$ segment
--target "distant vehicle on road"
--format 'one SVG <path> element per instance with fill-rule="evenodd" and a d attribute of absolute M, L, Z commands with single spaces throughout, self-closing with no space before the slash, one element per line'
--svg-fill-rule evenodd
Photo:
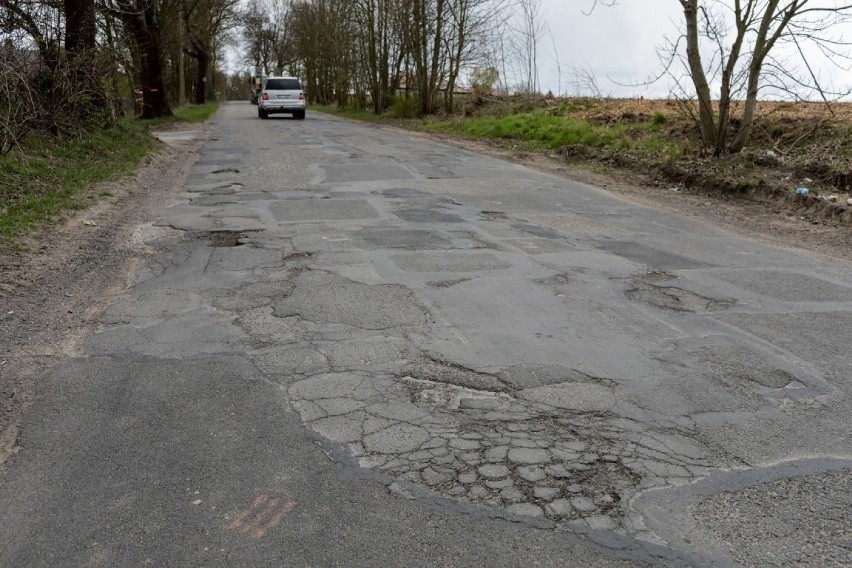
<path fill-rule="evenodd" d="M 269 114 L 278 113 L 291 113 L 295 119 L 305 119 L 305 99 L 301 84 L 297 78 L 291 77 L 267 77 L 264 81 L 258 99 L 258 116 L 262 119 L 268 118 Z"/>

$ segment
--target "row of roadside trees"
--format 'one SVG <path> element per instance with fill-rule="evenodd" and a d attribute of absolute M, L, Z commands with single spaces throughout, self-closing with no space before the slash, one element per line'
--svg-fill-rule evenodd
<path fill-rule="evenodd" d="M 244 21 L 243 38 L 248 63 L 265 72 L 299 75 L 304 79 L 308 99 L 320 103 L 371 107 L 376 114 L 385 111 L 399 92 L 416 93 L 416 110 L 420 115 L 431 114 L 442 107 L 451 113 L 454 103 L 454 86 L 463 81 L 468 84 L 473 69 L 492 69 L 491 73 L 477 76 L 493 78 L 489 85 L 473 82 L 473 88 L 534 92 L 538 86 L 534 71 L 536 54 L 545 29 L 539 0 L 250 0 Z M 531 21 L 522 17 L 526 13 L 535 14 Z"/>
<path fill-rule="evenodd" d="M 217 60 L 239 23 L 240 9 L 236 0 L 0 0 L 0 151 L 7 152 L 16 146 L 29 131 L 38 130 L 59 136 L 72 135 L 88 128 L 109 126 L 131 111 L 145 119 L 170 115 L 172 107 L 190 97 L 195 103 L 203 103 L 223 76 L 216 72 Z"/>

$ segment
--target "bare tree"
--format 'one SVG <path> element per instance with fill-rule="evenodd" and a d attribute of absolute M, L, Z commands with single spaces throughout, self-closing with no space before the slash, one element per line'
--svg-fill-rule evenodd
<path fill-rule="evenodd" d="M 251 0 L 242 11 L 240 15 L 240 21 L 244 43 L 247 51 L 246 58 L 249 63 L 255 66 L 258 74 L 277 72 L 282 72 L 294 56 L 292 47 L 287 32 L 287 22 L 290 16 L 290 3 L 285 0 Z"/>
<path fill-rule="evenodd" d="M 448 16 L 447 9 L 448 0 L 403 0 L 402 4 L 409 18 L 403 31 L 406 47 L 413 63 L 415 84 L 419 97 L 420 113 L 424 115 L 433 114 L 436 106 L 436 98 L 443 76 L 441 64 L 444 58 L 444 50 L 443 35 L 445 31 L 445 23 Z"/>
<path fill-rule="evenodd" d="M 0 155 L 6 154 L 18 145 L 23 138 L 32 130 L 40 126 L 44 109 L 39 100 L 39 94 L 35 88 L 32 52 L 16 48 L 8 37 L 0 47 Z"/>
<path fill-rule="evenodd" d="M 795 86 L 806 86 L 825 100 L 844 93 L 831 92 L 819 83 L 804 45 L 809 44 L 816 48 L 809 53 L 822 53 L 830 63 L 841 65 L 850 61 L 848 46 L 839 31 L 839 25 L 852 21 L 852 3 L 840 0 L 678 0 L 683 12 L 683 25 L 680 36 L 661 48 L 664 58 L 665 74 L 676 78 L 676 64 L 682 64 L 692 87 L 696 115 L 703 144 L 717 155 L 727 152 L 739 152 L 748 144 L 754 125 L 759 90 L 773 84 L 766 81 L 769 77 L 789 95 L 793 93 Z M 779 48 L 785 44 L 800 56 L 807 73 L 797 73 L 796 67 L 778 61 Z M 593 0 L 591 10 L 600 5 L 617 5 L 617 0 Z M 718 96 L 714 102 L 712 84 L 718 84 Z M 734 112 L 741 103 L 741 114 Z"/>
<path fill-rule="evenodd" d="M 182 18 L 185 28 L 185 38 L 186 43 L 183 47 L 184 52 L 197 61 L 194 102 L 198 104 L 204 104 L 206 100 L 206 83 L 210 69 L 211 62 L 215 56 L 216 50 L 216 43 L 225 32 L 237 24 L 237 0 L 182 0 L 180 4 Z"/>
<path fill-rule="evenodd" d="M 292 4 L 291 13 L 292 26 L 290 34 L 298 60 L 293 63 L 300 68 L 300 72 L 304 77 L 305 91 L 307 99 L 325 104 L 335 102 L 342 106 L 347 103 L 350 88 L 357 74 L 352 71 L 356 69 L 355 52 L 354 6 L 351 1 L 337 0 L 301 0 Z"/>
<path fill-rule="evenodd" d="M 167 99 L 165 87 L 163 49 L 163 40 L 161 32 L 161 0 L 112 0 L 113 2 L 105 7 L 109 14 L 117 18 L 122 22 L 124 31 L 133 46 L 132 50 L 138 62 L 139 82 L 142 98 L 141 117 L 145 119 L 171 115 L 171 107 Z"/>
<path fill-rule="evenodd" d="M 109 118 L 105 111 L 107 106 L 107 100 L 101 85 L 101 71 L 98 64 L 98 51 L 96 41 L 96 12 L 94 0 L 63 0 L 63 12 L 65 19 L 65 48 L 69 64 L 73 71 L 73 81 L 77 90 L 77 96 L 67 98 L 67 112 L 89 120 L 97 117 L 101 123 Z"/>
<path fill-rule="evenodd" d="M 447 67 L 446 111 L 453 112 L 454 88 L 463 69 L 486 62 L 486 44 L 493 28 L 500 25 L 503 21 L 501 14 L 509 3 L 505 0 L 449 0 L 448 5 L 449 17 L 447 21 L 448 30 L 445 35 Z"/>
<path fill-rule="evenodd" d="M 359 50 L 361 56 L 362 73 L 365 78 L 370 94 L 374 113 L 378 114 L 387 109 L 393 94 L 400 82 L 400 70 L 405 54 L 401 41 L 400 32 L 397 25 L 398 19 L 393 16 L 397 4 L 391 0 L 356 0 L 354 15 L 358 24 Z"/>
<path fill-rule="evenodd" d="M 593 67 L 587 61 L 582 64 L 572 64 L 569 71 L 570 83 L 574 86 L 576 95 L 581 96 L 590 96 L 600 99 L 605 97 L 599 85 L 598 80 Z"/>
<path fill-rule="evenodd" d="M 515 31 L 517 51 L 521 54 L 523 69 L 523 85 L 522 90 L 530 94 L 539 92 L 538 63 L 538 50 L 542 35 L 545 31 L 546 25 L 541 7 L 541 0 L 518 0 L 519 24 Z"/>

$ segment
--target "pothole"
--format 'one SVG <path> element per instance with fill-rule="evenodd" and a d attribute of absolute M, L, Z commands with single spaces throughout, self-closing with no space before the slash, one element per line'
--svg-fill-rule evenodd
<path fill-rule="evenodd" d="M 500 211 L 494 211 L 484 210 L 480 212 L 481 217 L 485 220 L 495 221 L 496 220 L 506 220 L 510 217 L 504 212 Z"/>
<path fill-rule="evenodd" d="M 485 505 L 501 507 L 514 514 L 543 517 L 559 522 L 579 521 L 595 528 L 614 529 L 621 525 L 623 492 L 639 483 L 640 477 L 622 463 L 618 455 L 623 445 L 614 429 L 602 425 L 600 435 L 590 435 L 586 429 L 578 430 L 569 420 L 554 415 L 519 421 L 476 421 L 465 424 L 456 432 L 421 445 L 416 451 L 389 456 L 370 455 L 362 458 L 362 463 L 410 482 L 424 485 L 444 496 Z M 491 393 L 475 400 L 497 402 L 509 396 Z"/>
<path fill-rule="evenodd" d="M 419 406 L 427 406 L 439 410 L 456 410 L 460 408 L 500 409 L 508 408 L 513 399 L 506 393 L 479 390 L 438 382 L 416 378 L 409 376 L 404 376 L 399 380 L 410 390 L 412 402 Z"/>
<path fill-rule="evenodd" d="M 515 515 L 543 518 L 584 529 L 630 529 L 631 519 L 624 505 L 642 488 L 689 483 L 716 465 L 706 449 L 686 432 L 650 430 L 644 425 L 622 417 L 611 410 L 589 410 L 597 405 L 538 402 L 514 397 L 493 375 L 426 358 L 418 362 L 419 377 L 408 374 L 378 376 L 360 372 L 322 373 L 296 381 L 287 389 L 294 407 L 308 427 L 332 441 L 347 445 L 361 467 L 373 469 L 403 482 L 419 485 L 444 497 L 500 509 Z M 492 387 L 478 388 L 451 383 L 485 382 Z M 605 388 L 596 382 L 581 382 L 576 387 Z"/>
<path fill-rule="evenodd" d="M 631 287 L 625 291 L 626 297 L 633 301 L 666 310 L 685 313 L 712 312 L 726 309 L 736 304 L 735 300 L 709 298 L 678 287 L 660 284 L 660 283 L 676 280 L 676 277 L 663 272 L 653 271 L 630 279 Z"/>
<path fill-rule="evenodd" d="M 481 391 L 504 392 L 509 390 L 506 384 L 495 375 L 476 371 L 457 364 L 425 357 L 409 364 L 404 373 L 412 379 L 418 379 L 435 383 L 442 383 Z"/>
<path fill-rule="evenodd" d="M 246 233 L 241 231 L 216 231 L 208 233 L 210 240 L 214 247 L 235 247 L 247 244 Z"/>
<path fill-rule="evenodd" d="M 298 252 L 294 252 L 287 255 L 283 258 L 283 262 L 286 263 L 292 261 L 310 258 L 314 256 L 315 252 L 303 251 Z"/>
<path fill-rule="evenodd" d="M 458 279 L 435 281 L 427 281 L 426 285 L 431 288 L 449 288 L 454 286 L 471 280 L 471 278 L 458 278 Z"/>
<path fill-rule="evenodd" d="M 255 231 L 223 230 L 214 230 L 212 231 L 187 231 L 188 238 L 195 240 L 209 240 L 213 247 L 236 247 L 251 244 L 250 234 Z"/>

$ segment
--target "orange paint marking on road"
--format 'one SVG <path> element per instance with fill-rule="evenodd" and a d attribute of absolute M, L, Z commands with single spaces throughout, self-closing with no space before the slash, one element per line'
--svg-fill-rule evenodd
<path fill-rule="evenodd" d="M 255 517 L 252 521 L 243 527 L 240 532 L 246 533 L 252 531 L 268 517 L 271 515 L 278 503 L 278 499 L 272 498 L 267 504 Z"/>
<path fill-rule="evenodd" d="M 286 491 L 275 489 L 256 490 L 257 495 L 249 506 L 245 509 L 230 523 L 223 528 L 227 531 L 235 530 L 243 534 L 248 534 L 254 538 L 262 538 L 273 528 L 278 525 L 289 510 L 295 506 L 295 502 Z"/>
<path fill-rule="evenodd" d="M 267 501 L 269 497 L 265 495 L 259 495 L 254 500 L 250 506 L 239 514 L 237 518 L 225 527 L 225 530 L 233 530 L 242 526 L 243 521 L 256 511 L 259 507 Z"/>
<path fill-rule="evenodd" d="M 295 501 L 290 500 L 283 503 L 278 511 L 269 521 L 266 525 L 256 530 L 252 535 L 255 538 L 261 538 L 265 536 L 267 532 L 279 524 L 285 514 L 295 505 Z"/>

